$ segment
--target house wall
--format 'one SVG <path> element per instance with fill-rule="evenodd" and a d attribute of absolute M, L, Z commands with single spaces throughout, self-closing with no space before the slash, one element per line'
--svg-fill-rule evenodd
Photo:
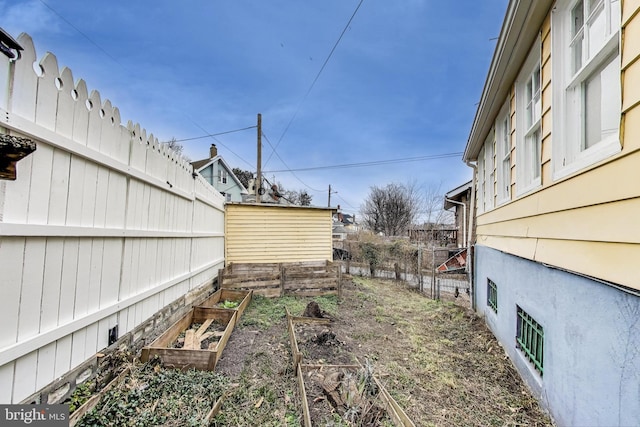
<path fill-rule="evenodd" d="M 640 351 L 640 298 L 594 280 L 549 267 L 481 245 L 477 245 L 474 295 L 477 311 L 484 316 L 487 324 L 502 344 L 504 350 L 535 394 L 551 413 L 558 425 L 575 426 L 636 425 L 640 417 L 640 370 Z M 541 377 L 516 346 L 516 306 L 521 307 L 544 327 L 544 373 Z M 498 291 L 498 310 L 495 314 L 487 303 L 487 277 L 496 283 Z"/>
<path fill-rule="evenodd" d="M 24 49 L 21 59 L 12 64 L 3 55 L 0 61 L 0 76 L 6 79 L 0 86 L 0 132 L 32 138 L 37 144 L 36 151 L 18 163 L 16 181 L 0 181 L 0 372 L 0 403 L 20 402 L 89 360 L 108 345 L 109 329 L 118 326 L 118 338 L 133 331 L 154 315 L 190 293 L 200 295 L 199 290 L 210 288 L 219 268 L 224 265 L 224 199 L 200 177 L 193 178 L 190 164 L 169 151 L 137 124 L 121 125 L 119 111 L 95 91 L 89 93 L 83 80 L 75 81 L 69 68 L 59 70 L 56 57 L 48 52 L 40 61 L 41 77 L 35 74 L 33 64 L 38 64 L 34 46 L 29 36 L 21 35 L 18 40 Z"/>
<path fill-rule="evenodd" d="M 640 258 L 640 224 L 631 213 L 640 209 L 640 138 L 640 2 L 627 0 L 622 2 L 622 108 L 620 137 L 622 148 L 618 154 L 561 179 L 554 180 L 551 166 L 553 137 L 552 129 L 551 64 L 553 60 L 550 43 L 551 17 L 547 16 L 541 28 L 542 104 L 542 186 L 531 193 L 518 197 L 512 191 L 512 201 L 477 216 L 477 240 L 480 244 L 530 259 L 588 275 L 632 288 L 640 290 L 640 269 L 630 267 L 629 260 Z M 517 169 L 515 154 L 519 148 L 515 146 L 512 153 L 513 168 Z M 511 173 L 515 185 L 516 174 Z"/>
<path fill-rule="evenodd" d="M 236 202 L 242 202 L 242 189 L 231 176 L 231 171 L 227 170 L 228 174 L 227 184 L 218 182 L 218 174 L 220 169 L 226 169 L 221 161 L 216 161 L 199 172 L 203 177 L 208 182 L 219 191 L 227 194 L 231 194 L 231 201 Z"/>
<path fill-rule="evenodd" d="M 226 239 L 225 246 L 226 263 L 263 263 L 332 260 L 332 210 L 324 208 L 299 207 L 268 204 L 227 204 L 225 228 Z"/>

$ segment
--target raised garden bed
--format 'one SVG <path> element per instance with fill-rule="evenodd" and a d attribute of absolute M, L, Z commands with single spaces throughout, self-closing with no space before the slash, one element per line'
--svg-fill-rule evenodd
<path fill-rule="evenodd" d="M 157 356 L 165 366 L 179 368 L 193 368 L 201 370 L 214 370 L 216 365 L 236 323 L 238 314 L 236 310 L 222 309 L 207 307 L 196 307 L 175 323 L 147 347 L 142 348 L 141 360 L 145 362 Z"/>
<path fill-rule="evenodd" d="M 305 427 L 332 425 L 338 421 L 347 425 L 369 427 L 392 424 L 398 427 L 416 427 L 408 417 L 373 374 L 370 366 L 364 367 L 357 365 L 311 365 L 299 364 L 297 371 L 298 382 L 303 408 L 303 419 Z"/>
<path fill-rule="evenodd" d="M 251 301 L 253 291 L 239 290 L 219 289 L 202 303 L 198 307 L 203 307 L 223 309 L 231 309 L 237 312 L 237 320 L 239 320 L 244 311 Z"/>
<path fill-rule="evenodd" d="M 218 412 L 229 390 L 228 380 L 215 372 L 199 372 L 192 370 L 184 371 L 164 368 L 155 359 L 143 365 L 131 366 L 114 379 L 111 383 L 72 414 L 70 418 L 70 426 L 84 427 L 95 426 L 134 426 L 169 425 L 176 426 L 197 425 L 208 426 Z"/>

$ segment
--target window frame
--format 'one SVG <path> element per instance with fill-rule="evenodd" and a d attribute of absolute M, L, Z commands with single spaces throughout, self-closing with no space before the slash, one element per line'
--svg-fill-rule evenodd
<path fill-rule="evenodd" d="M 600 15 L 589 14 L 589 0 L 572 0 L 558 3 L 552 14 L 552 78 L 554 82 L 553 99 L 553 130 L 554 138 L 552 163 L 553 179 L 557 180 L 579 171 L 620 152 L 622 148 L 620 141 L 620 122 L 622 110 L 621 63 L 620 1 L 599 0 L 593 10 L 602 9 L 605 33 L 602 38 L 600 47 L 592 50 L 590 41 L 598 37 L 591 37 L 590 28 L 595 27 Z M 587 123 L 585 119 L 588 109 L 585 99 L 586 83 L 593 77 L 602 76 L 604 70 L 613 65 L 616 75 L 609 83 L 613 84 L 619 97 L 612 102 L 616 106 L 617 119 L 616 126 L 609 134 L 586 148 Z M 579 31 L 572 35 L 571 20 L 576 6 L 582 2 L 583 8 L 583 21 Z M 582 37 L 579 66 L 575 68 L 575 53 L 574 46 Z M 601 105 L 600 113 L 604 110 Z"/>
<path fill-rule="evenodd" d="M 496 131 L 496 160 L 498 160 L 497 171 L 497 205 L 503 204 L 510 200 L 511 186 L 511 152 L 512 148 L 511 133 L 511 121 L 510 100 L 507 99 L 496 119 L 495 127 Z"/>
<path fill-rule="evenodd" d="M 489 134 L 485 140 L 484 148 L 485 160 L 485 212 L 494 209 L 495 205 L 495 129 L 492 128 Z"/>
<path fill-rule="evenodd" d="M 497 284 L 489 278 L 487 278 L 487 304 L 494 312 L 496 315 L 498 312 L 498 291 Z"/>
<path fill-rule="evenodd" d="M 542 120 L 541 41 L 539 35 L 535 41 L 515 82 L 516 97 L 516 195 L 523 195 L 541 186 L 542 164 L 541 154 L 542 146 Z M 531 115 L 527 115 L 528 105 L 531 105 Z M 533 87 L 537 77 L 537 92 Z M 532 123 L 527 123 L 528 119 Z"/>
<path fill-rule="evenodd" d="M 516 347 L 529 362 L 542 378 L 544 374 L 544 327 L 539 323 L 529 314 L 519 306 L 516 306 L 517 310 L 516 317 Z"/>
<path fill-rule="evenodd" d="M 485 170 L 486 166 L 485 161 L 485 149 L 483 145 L 478 155 L 477 180 L 477 205 L 479 213 L 485 212 Z"/>
<path fill-rule="evenodd" d="M 224 168 L 220 168 L 219 170 L 218 168 L 218 182 L 224 184 L 226 184 L 228 181 L 228 173 Z"/>

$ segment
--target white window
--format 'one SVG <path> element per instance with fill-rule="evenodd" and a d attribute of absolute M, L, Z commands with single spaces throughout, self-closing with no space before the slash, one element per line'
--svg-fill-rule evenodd
<path fill-rule="evenodd" d="M 477 181 L 477 207 L 479 212 L 483 212 L 486 210 L 485 205 L 485 151 L 484 146 L 479 153 L 478 156 Z"/>
<path fill-rule="evenodd" d="M 517 161 L 516 165 L 517 177 L 516 185 L 518 194 L 523 194 L 541 185 L 541 120 L 542 114 L 541 93 L 540 41 L 537 39 L 522 68 L 516 82 L 516 147 Z"/>
<path fill-rule="evenodd" d="M 507 101 L 501 110 L 496 121 L 496 142 L 498 167 L 497 186 L 497 198 L 498 204 L 504 203 L 509 199 L 511 182 L 511 123 L 510 116 L 509 101 Z"/>
<path fill-rule="evenodd" d="M 226 203 L 227 202 L 231 202 L 232 200 L 232 195 L 230 193 L 226 193 L 225 196 Z"/>
<path fill-rule="evenodd" d="M 553 159 L 554 178 L 561 178 L 610 156 L 620 151 L 619 133 L 621 109 L 620 35 L 620 0 L 576 0 L 560 2 L 553 15 L 552 30 L 552 55 L 553 81 L 557 83 L 553 93 L 554 117 Z"/>
<path fill-rule="evenodd" d="M 494 149 L 495 139 L 493 129 L 485 141 L 485 182 L 486 180 L 485 189 L 485 206 L 487 210 L 493 209 L 494 205 L 495 167 L 495 160 Z"/>
<path fill-rule="evenodd" d="M 228 173 L 227 171 L 223 169 L 219 169 L 218 172 L 218 182 L 221 183 L 226 184 L 228 179 Z"/>

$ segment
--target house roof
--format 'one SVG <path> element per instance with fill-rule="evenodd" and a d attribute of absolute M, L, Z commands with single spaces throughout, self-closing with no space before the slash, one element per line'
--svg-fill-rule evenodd
<path fill-rule="evenodd" d="M 467 183 L 461 185 L 450 191 L 445 194 L 444 209 L 447 210 L 457 205 L 446 200 L 449 199 L 457 201 L 461 201 L 463 195 L 470 191 L 472 187 L 472 181 L 468 181 Z"/>
<path fill-rule="evenodd" d="M 508 6 L 477 110 L 463 156 L 464 161 L 475 161 L 499 111 L 503 104 L 519 71 L 529 52 L 535 38 L 539 35 L 541 26 L 551 7 L 554 0 L 510 0 Z"/>
<path fill-rule="evenodd" d="M 191 163 L 194 169 L 198 173 L 214 163 L 218 162 L 222 163 L 225 168 L 234 181 L 240 186 L 241 190 L 241 194 L 249 194 L 248 191 L 233 172 L 231 167 L 227 164 L 223 157 L 219 155 L 215 156 L 216 157 L 195 161 Z"/>

